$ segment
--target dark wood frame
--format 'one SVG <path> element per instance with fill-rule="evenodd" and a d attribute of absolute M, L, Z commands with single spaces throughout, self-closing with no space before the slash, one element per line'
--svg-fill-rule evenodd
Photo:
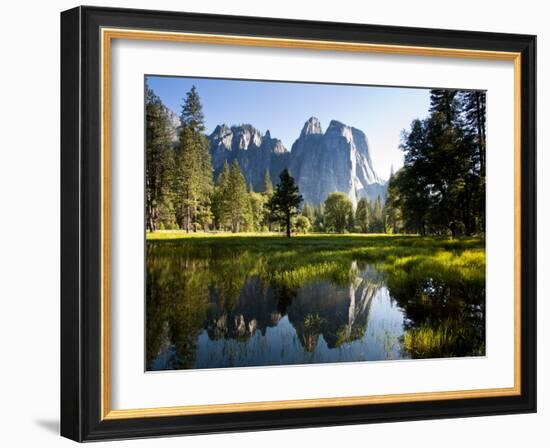
<path fill-rule="evenodd" d="M 61 435 L 80 441 L 220 432 L 320 426 L 348 424 L 536 412 L 536 69 L 536 36 L 290 20 L 90 7 L 79 7 L 61 13 L 61 393 Z M 519 365 L 521 375 L 520 394 L 511 396 L 420 401 L 397 403 L 313 407 L 302 409 L 288 409 L 139 418 L 102 419 L 101 334 L 101 213 L 101 109 L 100 31 L 102 27 L 340 42 L 346 42 L 521 53 L 521 151 L 520 156 L 521 218 L 520 253 L 521 281 L 520 302 L 521 354 Z"/>

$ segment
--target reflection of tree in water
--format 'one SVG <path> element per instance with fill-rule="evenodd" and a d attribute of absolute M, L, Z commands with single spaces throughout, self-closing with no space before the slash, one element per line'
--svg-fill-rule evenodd
<path fill-rule="evenodd" d="M 336 285 L 328 281 L 319 280 L 310 282 L 299 288 L 291 288 L 283 286 L 273 287 L 267 286 L 256 276 L 248 278 L 241 289 L 239 300 L 232 307 L 220 306 L 224 301 L 219 299 L 216 289 L 212 287 L 206 327 L 211 339 L 231 338 L 245 340 L 251 337 L 258 330 L 264 336 L 267 328 L 276 326 L 283 315 L 287 315 L 306 351 L 314 351 L 319 336 L 323 336 L 329 348 L 334 348 L 362 337 L 365 331 L 370 303 L 378 287 L 368 278 L 358 276 L 357 266 L 354 262 L 351 267 L 356 276 L 349 285 Z"/>
<path fill-rule="evenodd" d="M 305 316 L 302 328 L 300 339 L 304 348 L 308 352 L 314 352 L 322 329 L 321 327 L 324 321 L 318 314 L 309 314 Z"/>
<path fill-rule="evenodd" d="M 207 318 L 205 324 L 210 339 L 215 340 L 226 338 L 245 340 L 254 335 L 257 330 L 264 336 L 266 329 L 277 325 L 282 315 L 278 310 L 278 302 L 271 288 L 267 288 L 256 275 L 245 280 L 238 299 L 228 307 L 225 301 L 221 298 L 218 290 L 214 286 L 210 290 L 210 297 Z"/>
<path fill-rule="evenodd" d="M 485 350 L 485 286 L 484 277 L 468 279 L 450 266 L 436 265 L 424 270 L 421 266 L 414 266 L 405 273 L 402 269 L 388 270 L 386 281 L 391 295 L 404 311 L 406 319 L 404 327 L 406 331 L 404 339 L 405 347 L 413 358 L 483 355 Z"/>
<path fill-rule="evenodd" d="M 146 356 L 148 368 L 160 352 L 167 352 L 168 356 L 163 361 L 163 368 L 168 369 L 191 368 L 194 364 L 197 340 L 198 336 L 202 330 L 202 324 L 206 314 L 208 295 L 207 271 L 203 260 L 194 259 L 188 256 L 178 257 L 156 256 L 154 248 L 147 246 L 147 278 L 146 295 L 147 299 L 146 314 L 147 323 L 146 342 Z M 166 351 L 173 344 L 174 350 Z"/>
<path fill-rule="evenodd" d="M 282 283 L 270 284 L 262 268 L 267 261 L 250 252 L 214 253 L 211 248 L 205 248 L 199 253 L 168 246 L 154 249 L 148 248 L 147 261 L 147 360 L 149 366 L 162 353 L 162 368 L 168 369 L 189 368 L 193 365 L 198 337 L 204 328 L 211 340 L 230 339 L 246 341 L 258 332 L 264 336 L 268 328 L 277 326 L 281 318 L 286 315 L 296 331 L 300 342 L 306 351 L 314 351 L 321 335 L 330 349 L 363 337 L 365 332 L 370 303 L 378 288 L 375 270 L 361 272 L 355 262 L 348 264 L 351 280 L 348 284 L 338 284 L 323 279 L 311 281 L 300 287 Z"/>
<path fill-rule="evenodd" d="M 285 251 L 264 253 L 240 248 L 218 248 L 212 245 L 185 246 L 169 244 L 147 245 L 147 334 L 146 347 L 147 367 L 154 370 L 192 368 L 195 364 L 198 340 L 204 335 L 211 341 L 229 340 L 246 342 L 259 335 L 265 336 L 269 328 L 276 327 L 285 315 L 295 331 L 297 340 L 305 352 L 314 353 L 322 338 L 328 349 L 335 349 L 365 337 L 372 301 L 381 286 L 386 285 L 391 296 L 405 315 L 405 333 L 402 343 L 408 353 L 416 358 L 475 355 L 484 354 L 485 316 L 485 289 L 484 276 L 474 277 L 443 264 L 401 264 L 376 266 L 353 261 L 349 258 L 323 258 L 297 261 Z"/>
<path fill-rule="evenodd" d="M 155 370 L 192 368 L 195 362 L 198 338 L 205 328 L 212 339 L 227 337 L 245 339 L 256 331 L 256 322 L 251 312 L 263 317 L 261 294 L 254 284 L 246 281 L 260 266 L 258 258 L 247 252 L 231 251 L 220 251 L 211 246 L 191 248 L 170 244 L 160 245 L 147 245 L 147 284 L 146 288 L 147 304 L 146 308 L 147 318 L 146 354 L 147 366 Z M 258 300 L 246 302 L 256 306 L 255 310 L 238 313 L 238 308 L 243 296 L 253 292 Z"/>

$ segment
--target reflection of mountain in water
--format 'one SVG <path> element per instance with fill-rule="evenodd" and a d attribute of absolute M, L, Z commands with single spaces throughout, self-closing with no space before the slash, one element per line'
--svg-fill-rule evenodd
<path fill-rule="evenodd" d="M 147 245 L 146 361 L 148 370 L 154 370 L 295 364 L 477 355 L 484 354 L 485 285 L 483 276 L 460 276 L 452 266 L 429 267 L 409 272 L 408 263 L 395 270 L 345 257 L 311 257 L 299 263 L 288 263 L 284 258 L 294 253 L 273 247 L 269 256 L 249 250 L 222 250 L 213 245 L 184 246 L 165 243 Z"/>
<path fill-rule="evenodd" d="M 241 291 L 237 304 L 233 307 L 228 307 L 223 304 L 223 300 L 215 289 L 211 288 L 209 295 L 209 304 L 205 326 L 209 337 L 213 340 L 225 338 L 246 339 L 258 331 L 264 336 L 266 329 L 277 325 L 282 316 L 277 307 L 278 301 L 271 288 L 265 288 L 257 276 L 253 276 L 246 281 Z"/>
<path fill-rule="evenodd" d="M 311 282 L 295 290 L 281 289 L 263 285 L 259 278 L 255 276 L 246 281 L 236 305 L 228 310 L 214 288 L 209 293 L 210 302 L 205 327 L 211 340 L 226 338 L 246 340 L 258 332 L 265 336 L 267 328 L 275 327 L 286 313 L 290 322 L 295 329 L 304 349 L 312 352 L 317 344 L 318 338 L 322 335 L 329 348 L 334 348 L 362 337 L 365 333 L 371 301 L 379 288 L 378 274 L 372 269 L 359 272 L 355 261 L 350 268 L 354 276 L 348 285 L 338 285 L 329 281 L 319 280 Z"/>
<path fill-rule="evenodd" d="M 314 351 L 318 338 L 321 334 L 330 349 L 351 341 L 361 338 L 365 332 L 371 301 L 378 289 L 378 284 L 372 281 L 368 276 L 357 276 L 346 286 L 341 286 L 325 281 L 316 281 L 304 286 L 298 293 L 296 299 L 288 313 L 289 319 L 295 328 L 306 351 Z M 351 270 L 357 272 L 355 263 Z"/>

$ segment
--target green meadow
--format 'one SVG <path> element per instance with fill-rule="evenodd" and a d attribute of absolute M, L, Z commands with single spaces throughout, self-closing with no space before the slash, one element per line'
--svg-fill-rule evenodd
<path fill-rule="evenodd" d="M 170 332 L 184 338 L 182 352 L 189 351 L 190 341 L 197 336 L 209 320 L 218 322 L 219 317 L 242 307 L 243 294 L 252 279 L 256 279 L 262 290 L 269 288 L 274 291 L 278 301 L 277 309 L 290 305 L 300 293 L 313 285 L 325 284 L 341 290 L 353 286 L 363 272 L 374 272 L 369 281 L 377 288 L 386 287 L 392 302 L 403 315 L 402 334 L 399 339 L 401 357 L 424 358 L 483 355 L 485 351 L 485 244 L 481 238 L 444 238 L 403 235 L 349 234 L 342 235 L 320 234 L 299 235 L 289 238 L 273 234 L 187 233 L 180 231 L 160 231 L 147 234 L 148 313 L 148 360 L 152 359 L 159 351 L 166 320 L 179 316 L 180 321 L 172 321 Z M 294 320 L 293 325 L 301 330 L 316 328 L 322 333 L 323 313 L 323 292 L 310 298 L 309 312 Z M 365 326 L 352 329 L 343 324 L 333 331 L 338 334 L 337 347 L 365 336 Z M 215 319 L 210 318 L 213 307 L 221 310 Z M 261 304 L 247 303 L 245 312 Z M 259 290 L 257 302 L 264 299 Z M 191 367 L 193 355 L 186 361 Z M 318 335 L 307 334 L 308 340 Z M 264 312 L 254 310 L 254 316 Z"/>
<path fill-rule="evenodd" d="M 349 261 L 358 261 L 379 264 L 384 271 L 395 274 L 399 272 L 409 278 L 440 277 L 450 280 L 485 281 L 485 250 L 484 241 L 478 238 L 468 238 L 456 239 L 378 234 L 350 234 L 342 235 L 318 234 L 298 235 L 291 238 L 276 235 L 220 233 L 216 234 L 194 233 L 189 234 L 179 231 L 159 231 L 154 233 L 147 233 L 147 245 L 174 249 L 181 248 L 193 253 L 194 257 L 209 256 L 211 250 L 221 253 L 236 253 L 269 257 L 269 262 L 262 274 L 288 282 L 290 287 L 294 278 L 297 283 L 318 278 L 347 279 Z"/>

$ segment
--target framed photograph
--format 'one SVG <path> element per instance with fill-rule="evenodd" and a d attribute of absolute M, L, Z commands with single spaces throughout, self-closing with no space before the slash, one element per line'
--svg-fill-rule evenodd
<path fill-rule="evenodd" d="M 61 13 L 61 284 L 61 434 L 76 441 L 536 412 L 536 347 L 535 36 L 88 7 L 79 7 Z"/>

